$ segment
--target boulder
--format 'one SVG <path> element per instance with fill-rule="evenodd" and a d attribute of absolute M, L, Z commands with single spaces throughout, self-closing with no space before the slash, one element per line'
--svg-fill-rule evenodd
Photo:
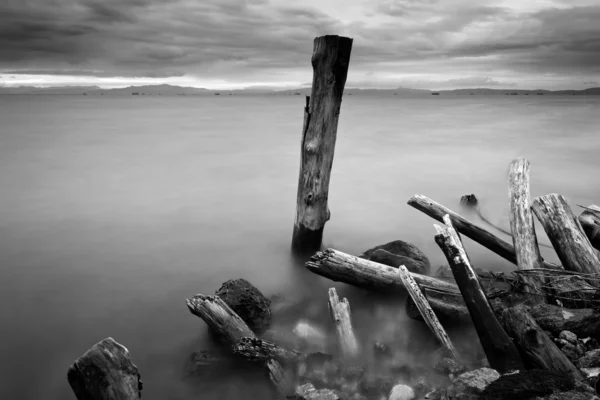
<path fill-rule="evenodd" d="M 421 274 L 429 274 L 430 270 L 430 261 L 423 252 L 411 243 L 400 240 L 397 240 L 375 247 L 364 252 L 360 257 L 390 266 L 397 267 L 403 263 L 409 271 Z"/>
<path fill-rule="evenodd" d="M 415 398 L 415 394 L 412 388 L 406 385 L 400 384 L 394 386 L 391 391 L 388 400 L 412 400 Z"/>
<path fill-rule="evenodd" d="M 473 371 L 466 372 L 458 376 L 447 390 L 448 398 L 452 400 L 474 400 L 478 398 L 489 385 L 500 377 L 500 374 L 495 370 L 488 368 L 481 368 Z"/>
<path fill-rule="evenodd" d="M 600 349 L 590 351 L 586 352 L 580 359 L 579 357 L 578 363 L 580 368 L 593 368 L 600 367 Z"/>
<path fill-rule="evenodd" d="M 317 390 L 312 384 L 308 383 L 297 387 L 295 394 L 295 398 L 298 400 L 340 400 L 340 396 L 336 391 L 328 389 L 321 389 Z"/>
<path fill-rule="evenodd" d="M 258 289 L 245 279 L 227 280 L 215 294 L 221 298 L 234 311 L 242 318 L 255 333 L 259 333 L 265 330 L 269 325 L 271 321 L 271 317 L 270 300 L 265 297 Z"/>

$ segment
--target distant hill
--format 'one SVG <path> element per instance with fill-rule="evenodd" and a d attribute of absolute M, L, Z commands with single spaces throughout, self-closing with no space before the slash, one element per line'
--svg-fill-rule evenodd
<path fill-rule="evenodd" d="M 88 95 L 127 96 L 136 95 L 163 96 L 188 96 L 237 95 L 296 95 L 303 96 L 310 95 L 311 88 L 307 87 L 279 91 L 266 87 L 253 87 L 241 90 L 212 90 L 204 88 L 187 87 L 164 84 L 160 85 L 130 86 L 125 88 L 111 89 L 103 89 L 97 86 L 74 86 L 42 88 L 29 86 L 13 87 L 0 87 L 0 95 L 20 94 L 71 95 Z M 553 91 L 540 89 L 534 90 L 499 89 L 479 88 L 432 91 L 420 89 L 413 89 L 400 87 L 393 89 L 371 89 L 349 88 L 344 89 L 344 95 L 373 96 L 402 96 L 406 97 L 419 96 L 427 96 L 437 92 L 441 95 L 547 95 L 600 95 L 600 87 L 578 90 L 565 90 Z"/>

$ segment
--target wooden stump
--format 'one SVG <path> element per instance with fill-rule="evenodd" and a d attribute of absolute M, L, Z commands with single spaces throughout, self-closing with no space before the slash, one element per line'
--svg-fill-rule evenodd
<path fill-rule="evenodd" d="M 503 325 L 514 339 L 523 353 L 527 355 L 528 360 L 537 368 L 542 369 L 549 370 L 570 375 L 577 380 L 582 380 L 583 378 L 580 372 L 566 356 L 543 331 L 528 312 L 525 306 L 521 305 L 504 310 L 502 317 Z"/>
<path fill-rule="evenodd" d="M 346 357 L 354 357 L 358 355 L 359 351 L 359 346 L 352 327 L 350 311 L 350 305 L 347 299 L 345 298 L 340 301 L 335 288 L 330 288 L 328 292 L 329 296 L 328 305 L 331 317 L 335 325 L 338 340 L 342 353 Z"/>
<path fill-rule="evenodd" d="M 544 228 L 563 266 L 566 270 L 589 274 L 600 273 L 600 262 L 588 238 L 585 234 L 580 224 L 565 200 L 563 196 L 556 194 L 550 194 L 534 199 L 532 207 L 534 212 Z"/>
<path fill-rule="evenodd" d="M 458 355 L 449 337 L 439 321 L 435 313 L 416 282 L 411 276 L 409 272 L 404 265 L 400 265 L 398 271 L 404 285 L 427 325 L 443 347 L 447 349 L 453 357 L 454 359 L 459 360 Z"/>
<path fill-rule="evenodd" d="M 78 400 L 139 400 L 141 396 L 142 384 L 137 366 L 134 365 L 126 348 L 109 337 L 94 345 L 82 356 L 71 365 L 67 373 L 67 379 L 75 395 Z"/>
<path fill-rule="evenodd" d="M 539 250 L 530 203 L 529 177 L 530 169 L 530 162 L 524 158 L 517 158 L 510 164 L 508 177 L 509 187 L 509 194 L 510 212 L 509 216 L 514 248 L 516 253 L 517 265 L 519 269 L 524 270 L 539 269 L 543 268 L 543 260 Z M 539 302 L 544 300 L 541 289 L 543 285 L 543 278 L 532 275 L 528 276 L 524 276 L 525 284 L 523 287 L 524 291 L 531 293 Z"/>
<path fill-rule="evenodd" d="M 422 195 L 414 195 L 408 202 L 409 205 L 438 221 L 443 223 L 443 219 L 444 215 L 449 215 L 456 230 L 510 262 L 516 265 L 518 263 L 514 246 L 507 242 L 501 239 L 484 229 L 477 226 L 451 210 L 436 202 Z M 543 260 L 543 267 L 550 269 L 563 269 L 561 267 Z"/>
<path fill-rule="evenodd" d="M 301 161 L 298 186 L 296 215 L 292 243 L 293 251 L 300 254 L 313 253 L 320 249 L 324 227 L 330 216 L 328 205 L 328 195 L 330 175 L 333 161 L 337 130 L 343 92 L 347 76 L 353 39 L 337 36 L 323 36 L 315 38 L 312 58 L 313 78 L 311 96 L 304 111 L 304 120 L 301 145 Z"/>
<path fill-rule="evenodd" d="M 442 250 L 446 257 L 470 314 L 480 341 L 491 367 L 502 373 L 510 371 L 523 369 L 524 365 L 516 348 L 498 321 L 490 304 L 480 284 L 477 276 L 472 267 L 458 235 L 454 229 L 449 214 L 443 217 L 446 227 L 435 226 L 438 233 L 434 239 Z"/>

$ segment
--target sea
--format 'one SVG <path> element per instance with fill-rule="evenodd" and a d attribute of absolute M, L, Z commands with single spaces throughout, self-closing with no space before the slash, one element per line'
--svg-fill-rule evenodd
<path fill-rule="evenodd" d="M 228 279 L 246 278 L 279 306 L 302 304 L 273 315 L 276 334 L 290 338 L 294 324 L 303 320 L 328 333 L 334 332 L 327 310 L 327 289 L 334 286 L 352 305 L 353 324 L 365 354 L 375 340 L 393 341 L 407 364 L 419 363 L 436 344 L 424 326 L 406 317 L 402 299 L 374 294 L 311 274 L 290 251 L 297 189 L 304 96 L 102 96 L 0 95 L 0 375 L 0 398 L 8 400 L 75 399 L 66 377 L 68 367 L 95 343 L 110 336 L 127 348 L 144 381 L 143 399 L 158 400 L 269 398 L 273 394 L 262 372 L 230 367 L 213 376 L 185 377 L 186 363 L 193 352 L 217 348 L 203 321 L 187 310 L 185 299 L 198 293 L 212 294 Z M 460 207 L 461 195 L 476 194 L 485 217 L 500 227 L 509 228 L 507 174 L 509 163 L 518 156 L 531 161 L 531 197 L 552 193 L 563 194 L 576 214 L 582 211 L 577 205 L 600 204 L 600 96 L 511 96 L 497 95 L 408 97 L 388 95 L 344 96 L 341 110 L 329 194 L 330 220 L 325 227 L 324 246 L 357 255 L 376 245 L 399 239 L 414 243 L 429 257 L 433 270 L 447 262 L 434 241 L 434 220 L 407 205 L 411 195 L 424 195 L 462 214 L 506 240 L 512 239 Z M 509 273 L 515 267 L 467 238 L 464 243 L 474 266 Z M 459 330 L 451 334 L 458 343 L 476 343 L 471 334 Z M 542 248 L 545 259 L 558 261 L 552 249 Z M 549 243 L 542 229 L 538 226 L 539 241 Z"/>

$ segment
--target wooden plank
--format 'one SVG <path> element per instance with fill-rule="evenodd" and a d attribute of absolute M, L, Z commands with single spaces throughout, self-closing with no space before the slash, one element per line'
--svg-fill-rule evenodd
<path fill-rule="evenodd" d="M 338 340 L 342 353 L 346 357 L 356 357 L 359 353 L 359 345 L 354 333 L 351 322 L 350 305 L 346 297 L 340 300 L 335 289 L 336 288 L 330 288 L 328 292 L 329 297 L 328 304 L 330 315 L 335 325 Z"/>
<path fill-rule="evenodd" d="M 452 224 L 450 216 L 447 215 L 443 217 L 446 227 L 435 226 L 438 233 L 434 238 L 446 257 L 470 314 L 481 344 L 491 367 L 502 373 L 514 370 L 519 370 L 524 368 L 523 362 L 515 346 L 498 321 L 490 304 L 482 288 L 476 273 L 473 269 L 459 237 Z"/>
<path fill-rule="evenodd" d="M 444 215 L 449 215 L 456 230 L 510 262 L 517 265 L 516 251 L 513 245 L 499 238 L 488 231 L 477 226 L 453 211 L 434 201 L 422 195 L 417 194 L 408 201 L 408 204 L 436 220 L 443 223 L 443 219 Z M 562 269 L 562 267 L 543 260 L 543 267 L 550 269 Z"/>
<path fill-rule="evenodd" d="M 543 260 L 539 249 L 530 202 L 530 164 L 528 160 L 524 158 L 517 158 L 510 163 L 508 177 L 510 211 L 509 216 L 512 237 L 517 261 L 517 265 L 520 270 L 524 270 L 539 269 L 543 268 Z M 524 283 L 523 290 L 536 295 L 532 300 L 543 301 L 544 297 L 542 292 L 543 280 L 543 276 L 531 275 L 523 275 Z"/>
<path fill-rule="evenodd" d="M 536 368 L 549 370 L 570 375 L 577 380 L 582 380 L 583 378 L 580 372 L 566 356 L 544 332 L 529 313 L 524 305 L 509 308 L 503 311 L 501 318 L 504 326 L 508 332 L 514 339 L 523 353 L 526 354 L 528 361 L 532 363 Z"/>
<path fill-rule="evenodd" d="M 301 146 L 301 161 L 298 185 L 296 214 L 292 242 L 292 250 L 297 253 L 312 253 L 320 249 L 324 227 L 330 216 L 328 205 L 328 196 L 330 176 L 332 165 L 343 92 L 347 76 L 353 39 L 332 35 L 315 37 L 312 57 L 313 77 L 311 95 L 305 110 Z"/>
<path fill-rule="evenodd" d="M 436 337 L 443 347 L 447 349 L 454 358 L 454 359 L 459 360 L 458 355 L 449 337 L 439 321 L 435 313 L 416 282 L 412 277 L 409 271 L 404 265 L 399 265 L 398 272 L 405 287 L 421 314 L 425 322 L 432 332 Z"/>
<path fill-rule="evenodd" d="M 576 217 L 564 198 L 564 197 L 558 194 L 549 194 L 535 198 L 533 201 L 532 207 L 535 214 L 540 221 L 556 252 L 563 266 L 566 270 L 589 274 L 600 273 L 600 261 L 594 249 Z"/>
<path fill-rule="evenodd" d="M 67 379 L 75 395 L 78 400 L 139 400 L 141 396 L 142 384 L 137 366 L 133 364 L 129 352 L 125 347 L 109 337 L 97 343 L 71 365 L 67 373 Z"/>

